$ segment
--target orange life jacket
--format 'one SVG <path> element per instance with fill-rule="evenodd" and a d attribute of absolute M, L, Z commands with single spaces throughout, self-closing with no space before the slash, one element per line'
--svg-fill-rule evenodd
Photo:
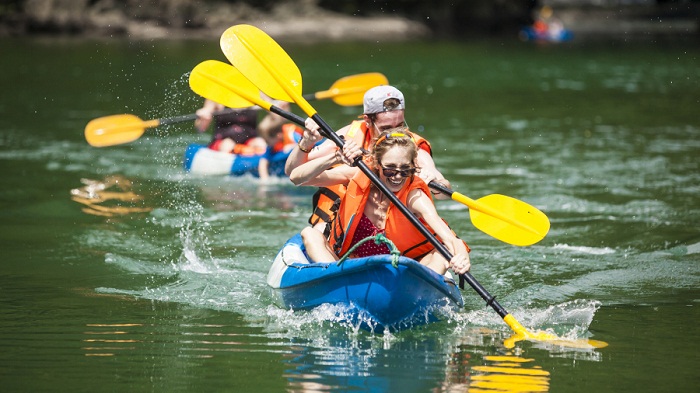
<path fill-rule="evenodd" d="M 250 145 L 248 144 L 254 139 L 251 139 L 244 143 L 236 143 L 231 151 L 225 151 L 221 150 L 222 139 L 211 142 L 208 146 L 209 149 L 219 151 L 226 153 L 244 156 L 250 156 L 261 155 L 265 153 L 267 148 L 263 146 L 262 147 L 258 146 Z"/>
<path fill-rule="evenodd" d="M 278 140 L 272 147 L 272 152 L 275 153 L 284 151 L 286 146 L 292 146 L 296 144 L 300 139 L 303 134 L 303 129 L 300 127 L 292 123 L 287 123 L 282 125 L 281 130 L 281 138 L 278 138 Z"/>
<path fill-rule="evenodd" d="M 332 221 L 335 216 L 340 200 L 345 193 L 346 188 L 345 185 L 334 185 L 336 186 L 322 187 L 314 194 L 312 202 L 313 212 L 308 222 L 313 226 L 322 221 L 328 223 Z M 348 131 L 345 136 L 346 140 L 351 139 L 368 151 L 371 148 L 372 136 L 365 121 L 352 121 Z M 430 143 L 422 137 L 412 132 L 413 138 L 419 149 L 426 151 L 432 156 L 432 152 Z"/>
<path fill-rule="evenodd" d="M 331 224 L 329 243 L 335 253 L 339 256 L 343 256 L 350 248 L 353 237 L 364 211 L 370 192 L 371 180 L 363 173 L 359 173 L 350 180 L 335 219 Z M 385 226 L 385 236 L 392 241 L 404 256 L 418 260 L 435 248 L 402 213 L 398 208 L 391 204 L 388 208 Z M 424 181 L 414 175 L 395 196 L 405 205 L 409 194 L 413 190 L 418 189 L 430 196 L 430 190 Z M 421 221 L 431 233 L 436 234 L 421 218 Z"/>

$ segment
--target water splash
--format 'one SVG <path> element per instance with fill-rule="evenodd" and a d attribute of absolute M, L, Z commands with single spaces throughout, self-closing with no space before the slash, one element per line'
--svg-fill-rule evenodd
<path fill-rule="evenodd" d="M 543 310 L 533 309 L 518 311 L 513 315 L 522 314 L 521 323 L 543 330 L 553 333 L 565 339 L 572 339 L 584 338 L 593 320 L 594 315 L 601 305 L 601 302 L 594 300 L 589 300 L 577 299 L 572 301 L 550 306 Z"/>

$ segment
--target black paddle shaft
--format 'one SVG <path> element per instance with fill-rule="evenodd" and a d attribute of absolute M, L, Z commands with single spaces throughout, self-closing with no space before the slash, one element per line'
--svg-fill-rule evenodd
<path fill-rule="evenodd" d="M 381 181 L 373 171 L 358 157 L 355 163 L 365 175 L 369 177 L 373 184 L 378 187 L 401 212 L 436 248 L 446 260 L 450 261 L 453 257 L 447 249 L 419 220 Z M 461 276 L 502 318 L 509 314 L 471 274 L 468 272 Z M 318 114 L 314 114 L 312 118 L 321 128 L 325 132 L 325 136 L 332 140 L 338 147 L 342 148 L 344 142 Z"/>
<path fill-rule="evenodd" d="M 196 120 L 198 117 L 196 113 L 194 114 L 190 114 L 171 117 L 167 118 L 163 118 L 159 119 L 159 125 L 161 126 L 170 125 L 183 122 L 192 121 Z M 222 110 L 213 112 L 212 114 L 214 117 L 221 115 L 235 112 L 236 110 L 231 108 L 227 108 Z"/>
<path fill-rule="evenodd" d="M 159 125 L 163 126 L 189 121 L 193 121 L 197 119 L 199 117 L 195 114 L 187 114 L 189 115 L 184 115 L 167 118 L 163 118 L 159 119 Z"/>
<path fill-rule="evenodd" d="M 191 114 L 176 116 L 168 118 L 163 118 L 159 119 L 159 125 L 162 126 L 174 124 L 189 121 L 195 121 L 198 117 L 196 113 L 195 114 Z M 231 108 L 228 108 L 218 111 L 212 113 L 213 116 L 216 116 L 235 112 L 235 110 Z"/>
<path fill-rule="evenodd" d="M 271 105 L 270 109 L 270 113 L 271 112 L 287 119 L 303 127 L 305 126 L 305 119 L 293 113 L 283 110 L 280 108 L 273 105 Z"/>
<path fill-rule="evenodd" d="M 436 181 L 431 181 L 428 185 L 435 190 L 447 195 L 451 197 L 454 192 L 449 188 L 440 183 L 434 182 Z"/>

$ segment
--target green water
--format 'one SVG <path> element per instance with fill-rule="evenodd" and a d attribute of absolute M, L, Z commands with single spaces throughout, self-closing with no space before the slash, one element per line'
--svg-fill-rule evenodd
<path fill-rule="evenodd" d="M 284 180 L 264 185 L 250 179 L 196 177 L 182 172 L 182 156 L 187 143 L 207 141 L 187 123 L 149 131 L 132 144 L 97 149 L 88 146 L 82 135 L 86 123 L 95 117 L 128 112 L 147 119 L 192 113 L 201 102 L 187 87 L 187 72 L 204 59 L 224 60 L 216 42 L 143 42 L 37 39 L 1 39 L 0 164 L 2 171 L 0 238 L 3 259 L 0 274 L 0 379 L 4 391 L 403 391 L 458 391 L 647 392 L 691 390 L 700 383 L 699 370 L 700 193 L 700 63 L 697 42 L 658 41 L 573 43 L 561 46 L 535 46 L 515 40 L 389 44 L 284 45 L 304 75 L 304 92 L 324 90 L 341 76 L 370 71 L 382 72 L 407 95 L 407 123 L 432 141 L 436 163 L 456 190 L 473 198 L 495 193 L 510 195 L 541 208 L 553 225 L 544 241 L 523 249 L 501 243 L 474 229 L 464 206 L 448 201 L 437 203 L 440 213 L 472 248 L 473 275 L 524 325 L 570 337 L 589 337 L 610 343 L 603 350 L 573 349 L 525 341 L 507 350 L 502 341 L 510 336 L 508 326 L 469 289 L 463 292 L 466 308 L 442 322 L 392 335 L 373 335 L 335 321 L 332 307 L 297 313 L 274 306 L 264 277 L 280 245 L 306 224 L 312 190 L 294 187 Z M 92 207 L 70 198 L 87 187 L 87 180 L 103 182 L 120 179 L 109 191 L 138 195 L 142 199 L 105 201 Z M 317 101 L 313 107 L 337 129 L 352 120 L 360 110 Z M 118 208 L 139 208 L 146 212 L 123 212 Z"/>

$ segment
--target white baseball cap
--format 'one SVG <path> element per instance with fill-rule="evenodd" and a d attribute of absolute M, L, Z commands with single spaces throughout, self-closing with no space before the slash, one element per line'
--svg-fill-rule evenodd
<path fill-rule="evenodd" d="M 370 89 L 365 93 L 363 102 L 364 110 L 363 114 L 372 114 L 384 112 L 392 110 L 400 110 L 405 109 L 405 103 L 403 94 L 399 90 L 392 86 L 384 85 L 377 86 Z M 390 98 L 394 98 L 399 100 L 400 104 L 396 107 L 390 109 L 384 106 L 384 102 Z"/>

